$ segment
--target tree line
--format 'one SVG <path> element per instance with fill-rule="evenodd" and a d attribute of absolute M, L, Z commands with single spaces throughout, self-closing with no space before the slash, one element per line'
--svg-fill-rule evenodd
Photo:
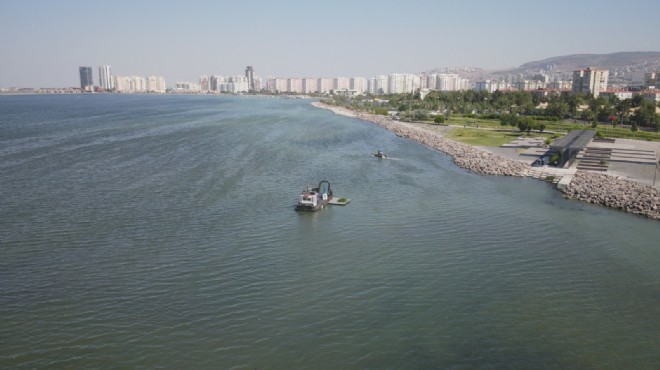
<path fill-rule="evenodd" d="M 346 105 L 369 110 L 380 113 L 384 111 L 395 110 L 405 117 L 416 119 L 432 118 L 432 112 L 439 112 L 447 117 L 454 113 L 466 115 L 471 114 L 498 116 L 505 120 L 516 119 L 511 117 L 537 116 L 546 120 L 563 120 L 567 119 L 580 120 L 592 123 L 606 123 L 614 125 L 628 125 L 632 130 L 643 129 L 660 131 L 660 115 L 656 113 L 657 102 L 645 100 L 640 94 L 630 99 L 620 99 L 616 96 L 596 97 L 586 94 L 578 94 L 567 92 L 546 94 L 542 91 L 516 91 L 508 92 L 496 91 L 491 93 L 487 91 L 466 90 L 464 91 L 431 91 L 422 100 L 419 92 L 412 94 L 396 94 L 381 96 L 365 95 L 351 98 L 337 97 Z M 523 125 L 529 120 L 520 119 Z M 511 126 L 516 126 L 521 122 L 517 122 Z"/>

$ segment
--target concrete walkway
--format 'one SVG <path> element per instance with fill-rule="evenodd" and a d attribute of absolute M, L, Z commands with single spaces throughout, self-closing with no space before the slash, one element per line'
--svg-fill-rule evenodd
<path fill-rule="evenodd" d="M 594 168 L 595 171 L 620 178 L 634 181 L 649 186 L 654 186 L 660 189 L 660 168 L 655 167 L 660 157 L 660 143 L 626 139 L 614 139 L 614 142 L 603 142 L 593 141 L 586 147 L 596 151 L 608 151 L 607 165 L 602 168 Z M 521 137 L 500 147 L 480 147 L 480 149 L 512 159 L 531 165 L 526 176 L 545 181 L 548 176 L 554 176 L 553 181 L 560 189 L 568 185 L 578 169 L 579 164 L 583 161 L 582 170 L 590 170 L 585 165 L 590 158 L 583 152 L 577 155 L 577 159 L 570 168 L 558 168 L 550 166 L 536 167 L 531 167 L 533 161 L 547 153 L 548 149 L 539 138 L 525 138 Z"/>
<path fill-rule="evenodd" d="M 628 139 L 621 139 L 618 138 L 601 141 L 595 140 L 588 144 L 584 151 L 580 152 L 577 157 L 577 165 L 588 170 L 590 161 L 593 164 L 594 158 L 602 160 L 601 164 L 597 170 L 608 175 L 615 176 L 619 178 L 630 180 L 649 186 L 654 186 L 660 189 L 660 169 L 658 169 L 658 162 L 660 158 L 660 143 Z M 590 152 L 595 154 L 589 155 Z"/>

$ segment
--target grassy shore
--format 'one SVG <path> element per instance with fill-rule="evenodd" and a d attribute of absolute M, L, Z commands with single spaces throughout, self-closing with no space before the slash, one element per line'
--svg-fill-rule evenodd
<path fill-rule="evenodd" d="M 600 136 L 605 137 L 630 139 L 660 142 L 660 133 L 647 131 L 633 131 L 628 127 L 624 127 L 618 126 L 614 127 L 604 124 L 597 124 L 595 128 L 588 124 L 571 120 L 555 121 L 544 121 L 540 120 L 537 122 L 545 126 L 545 131 L 552 132 L 566 133 L 572 130 L 595 130 Z M 445 124 L 453 126 L 462 126 L 465 128 L 482 129 L 511 130 L 512 132 L 519 131 L 514 127 L 501 125 L 499 120 L 495 119 L 489 119 L 465 117 L 461 115 L 453 115 Z M 428 121 L 429 125 L 434 122 Z M 497 133 L 492 136 L 498 137 Z"/>
<path fill-rule="evenodd" d="M 474 146 L 487 146 L 498 147 L 514 140 L 523 135 L 522 133 L 513 131 L 491 130 L 471 128 L 452 128 L 445 136 L 450 139 Z M 548 137 L 551 135 L 545 134 L 533 134 L 523 136 L 538 137 Z"/>

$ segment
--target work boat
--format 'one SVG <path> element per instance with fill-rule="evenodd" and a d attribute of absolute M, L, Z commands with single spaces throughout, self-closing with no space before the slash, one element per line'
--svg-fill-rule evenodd
<path fill-rule="evenodd" d="M 324 208 L 333 198 L 333 194 L 328 181 L 322 180 L 316 188 L 312 188 L 308 185 L 306 189 L 300 194 L 298 203 L 295 208 L 296 211 L 307 211 L 314 212 Z"/>

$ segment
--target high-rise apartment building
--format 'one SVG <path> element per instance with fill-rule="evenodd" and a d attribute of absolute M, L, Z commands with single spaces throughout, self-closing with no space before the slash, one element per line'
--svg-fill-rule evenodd
<path fill-rule="evenodd" d="M 313 78 L 304 78 L 302 79 L 303 89 L 303 93 L 313 93 L 317 91 L 318 90 L 318 86 L 317 79 Z"/>
<path fill-rule="evenodd" d="M 220 88 L 220 92 L 232 93 L 234 94 L 241 93 L 245 93 L 249 91 L 248 81 L 247 77 L 238 75 L 236 76 L 230 76 L 226 78 L 225 82 L 219 84 Z"/>
<path fill-rule="evenodd" d="M 245 72 L 245 76 L 247 79 L 250 92 L 257 92 L 256 87 L 255 89 L 254 75 L 254 71 L 253 66 L 247 66 Z"/>
<path fill-rule="evenodd" d="M 329 78 L 318 78 L 317 81 L 317 92 L 320 93 L 327 93 L 331 91 L 333 87 L 333 79 Z"/>
<path fill-rule="evenodd" d="M 578 70 L 573 72 L 573 78 L 572 91 L 575 93 L 587 93 L 593 95 L 594 97 L 598 97 L 600 93 L 607 90 L 607 87 L 609 72 L 608 70 L 604 70 L 587 68 L 583 70 Z"/>
<path fill-rule="evenodd" d="M 103 66 L 99 66 L 99 85 L 101 89 L 108 90 L 112 90 L 114 87 L 114 81 L 112 77 L 111 70 L 111 66 L 107 65 L 101 65 Z"/>
<path fill-rule="evenodd" d="M 354 77 L 350 79 L 350 90 L 352 90 L 359 94 L 361 94 L 368 90 L 368 86 L 367 79 L 363 77 Z"/>
<path fill-rule="evenodd" d="M 368 91 L 373 94 L 379 95 L 384 94 L 389 94 L 388 83 L 388 76 L 383 75 L 379 75 L 369 80 Z"/>
<path fill-rule="evenodd" d="M 165 80 L 163 76 L 148 76 L 146 80 L 146 91 L 149 92 L 162 93 L 166 92 L 166 87 Z"/>
<path fill-rule="evenodd" d="M 86 91 L 90 91 L 90 93 L 93 89 L 93 80 L 92 67 L 81 66 L 79 68 L 80 82 L 81 90 Z"/>
<path fill-rule="evenodd" d="M 260 92 L 261 90 L 262 92 L 263 86 L 262 78 L 258 76 L 254 76 L 253 81 L 254 87 L 254 91 L 256 92 Z"/>
<path fill-rule="evenodd" d="M 136 76 L 114 76 L 114 83 L 116 91 L 120 92 L 133 93 L 138 93 L 147 91 L 147 81 L 144 77 Z M 164 86 L 164 79 L 163 84 Z"/>
<path fill-rule="evenodd" d="M 656 72 L 653 72 L 645 73 L 644 78 L 644 84 L 647 89 L 660 89 L 660 71 Z"/>
<path fill-rule="evenodd" d="M 428 87 L 430 89 L 435 89 L 441 91 L 456 91 L 467 90 L 469 87 L 469 80 L 462 78 L 457 74 L 438 74 L 434 75 L 435 85 L 431 86 L 430 84 Z"/>
<path fill-rule="evenodd" d="M 420 88 L 420 77 L 415 75 L 409 74 L 389 74 L 388 77 L 388 92 L 391 94 L 407 93 L 411 93 Z"/>
<path fill-rule="evenodd" d="M 348 90 L 350 87 L 350 79 L 345 77 L 337 77 L 333 79 L 333 89 L 336 91 L 344 90 Z"/>
<path fill-rule="evenodd" d="M 288 78 L 287 81 L 287 92 L 290 93 L 302 93 L 303 91 L 303 80 L 300 78 Z"/>
<path fill-rule="evenodd" d="M 221 85 L 226 82 L 225 81 L 225 77 L 221 76 L 214 75 L 210 77 L 210 90 L 214 92 L 221 92 Z"/>
<path fill-rule="evenodd" d="M 199 84 L 201 88 L 202 91 L 206 92 L 210 91 L 210 80 L 209 76 L 205 75 L 204 75 L 199 78 Z"/>

